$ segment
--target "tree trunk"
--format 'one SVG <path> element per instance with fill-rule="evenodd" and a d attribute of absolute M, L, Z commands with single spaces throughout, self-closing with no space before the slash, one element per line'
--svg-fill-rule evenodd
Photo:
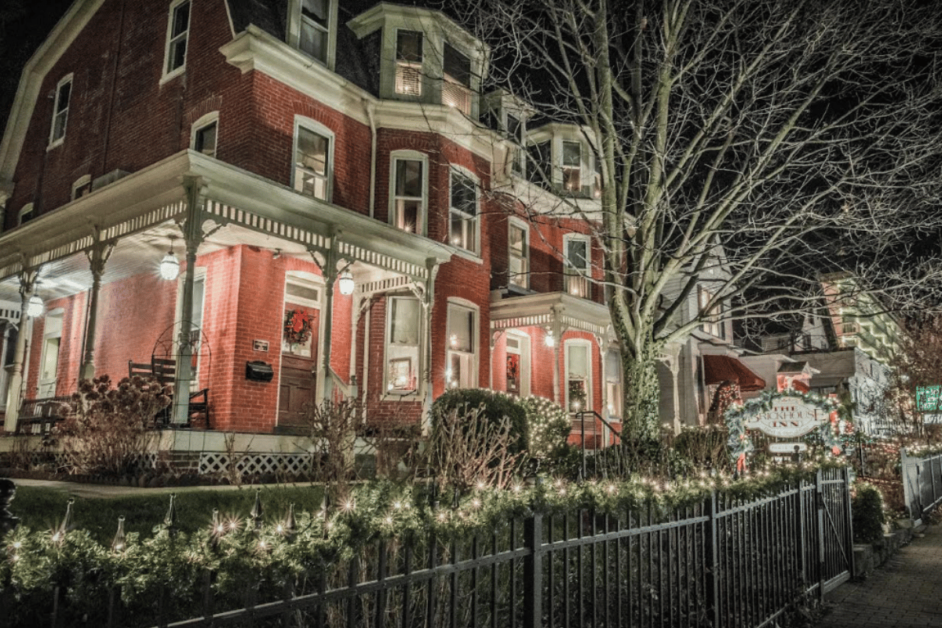
<path fill-rule="evenodd" d="M 623 399 L 623 432 L 628 439 L 651 440 L 658 438 L 660 420 L 659 415 L 659 398 L 660 392 L 656 366 L 659 353 L 653 343 L 649 343 L 634 351 L 630 349 L 622 352 L 622 365 L 624 376 Z"/>

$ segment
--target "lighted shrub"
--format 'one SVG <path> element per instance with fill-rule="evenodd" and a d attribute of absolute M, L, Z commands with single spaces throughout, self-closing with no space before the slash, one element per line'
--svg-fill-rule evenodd
<path fill-rule="evenodd" d="M 528 450 L 531 457 L 542 459 L 546 459 L 557 450 L 566 446 L 567 440 L 571 430 L 571 421 L 568 415 L 560 405 L 546 398 L 531 396 L 518 401 L 525 409 L 529 440 Z"/>

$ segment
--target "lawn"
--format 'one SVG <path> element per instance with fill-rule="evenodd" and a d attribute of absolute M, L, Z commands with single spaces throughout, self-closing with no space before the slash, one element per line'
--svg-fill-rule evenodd
<path fill-rule="evenodd" d="M 169 491 L 160 491 L 155 493 L 116 497 L 76 497 L 73 512 L 73 527 L 86 530 L 99 542 L 109 544 L 114 536 L 119 516 L 125 516 L 125 533 L 136 532 L 148 537 L 155 526 L 163 522 L 169 503 Z M 217 509 L 225 517 L 247 517 L 254 504 L 256 487 L 246 486 L 238 489 L 212 490 L 193 488 L 182 488 L 176 491 L 176 523 L 179 530 L 189 533 L 210 525 L 213 509 Z M 20 525 L 34 529 L 52 529 L 62 522 L 70 495 L 66 491 L 59 489 L 19 486 L 10 509 L 14 515 L 20 518 Z M 269 485 L 261 488 L 264 521 L 272 521 L 284 516 L 290 503 L 294 503 L 296 512 L 320 509 L 324 487 L 317 485 Z"/>

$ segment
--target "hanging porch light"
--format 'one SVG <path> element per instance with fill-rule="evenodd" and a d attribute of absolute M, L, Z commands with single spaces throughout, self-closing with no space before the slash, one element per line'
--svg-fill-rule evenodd
<path fill-rule="evenodd" d="M 27 306 L 27 316 L 33 318 L 41 316 L 44 311 L 44 304 L 41 298 L 37 295 L 33 295 L 29 300 Z"/>
<path fill-rule="evenodd" d="M 161 260 L 159 266 L 159 274 L 162 279 L 170 281 L 176 280 L 179 275 L 180 265 L 178 260 L 173 251 L 173 236 L 170 236 L 170 250 Z"/>
<path fill-rule="evenodd" d="M 346 296 L 353 294 L 355 287 L 355 282 L 352 275 L 349 270 L 345 270 L 339 275 L 338 284 L 340 294 Z"/>

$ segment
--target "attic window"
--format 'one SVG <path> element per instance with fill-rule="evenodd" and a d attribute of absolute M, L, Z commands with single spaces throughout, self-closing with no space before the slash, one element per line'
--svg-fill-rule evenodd
<path fill-rule="evenodd" d="M 65 137 L 68 115 L 72 82 L 72 75 L 69 75 L 60 81 L 56 90 L 55 101 L 55 106 L 50 137 L 50 144 L 55 145 L 62 142 Z"/>
<path fill-rule="evenodd" d="M 471 115 L 471 93 L 470 86 L 471 72 L 470 59 L 445 42 L 444 47 L 444 57 L 443 70 L 444 82 L 442 88 L 442 103 L 458 109 L 466 115 Z"/>
<path fill-rule="evenodd" d="M 326 64 L 327 60 L 329 26 L 330 0 L 301 0 L 301 19 L 299 47 L 301 51 Z"/>
<path fill-rule="evenodd" d="M 190 18 L 190 0 L 185 0 L 171 6 L 167 33 L 167 43 L 165 69 L 165 76 L 177 73 L 183 69 L 185 65 Z"/>
<path fill-rule="evenodd" d="M 395 90 L 397 94 L 420 96 L 422 92 L 422 67 L 423 55 L 422 46 L 423 42 L 421 33 L 413 31 L 399 30 L 397 34 L 396 51 L 396 73 Z"/>

